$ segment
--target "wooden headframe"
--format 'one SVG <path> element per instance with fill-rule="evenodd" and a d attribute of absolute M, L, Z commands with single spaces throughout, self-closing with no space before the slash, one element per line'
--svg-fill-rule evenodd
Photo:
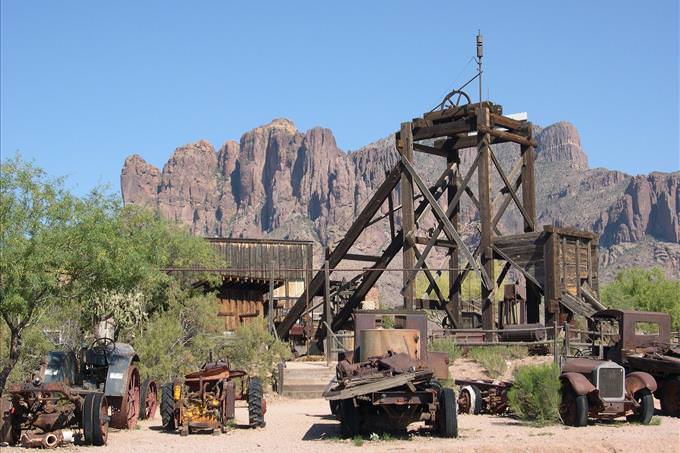
<path fill-rule="evenodd" d="M 308 309 L 306 301 L 324 294 L 325 280 L 344 261 L 368 261 L 374 263 L 354 278 L 355 289 L 343 307 L 328 322 L 334 332 L 344 328 L 355 310 L 399 251 L 403 252 L 403 271 L 402 291 L 405 309 L 432 308 L 443 310 L 450 326 L 461 327 L 460 289 L 462 283 L 469 272 L 478 272 L 481 278 L 483 328 L 493 329 L 495 306 L 494 294 L 511 264 L 507 259 L 498 280 L 494 280 L 494 256 L 499 257 L 493 246 L 494 239 L 502 236 L 499 225 L 509 206 L 513 203 L 522 215 L 525 233 L 536 229 L 534 174 L 534 145 L 530 123 L 503 116 L 501 106 L 488 102 L 482 102 L 432 111 L 401 125 L 400 131 L 395 134 L 395 144 L 401 158 L 387 175 L 342 239 L 327 256 L 330 272 L 319 271 L 312 279 L 308 287 L 277 328 L 279 337 L 286 338 L 291 327 Z M 390 242 L 382 252 L 374 255 L 362 255 L 349 252 L 360 236 L 369 226 L 385 220 L 389 222 Z M 479 245 L 472 251 L 462 239 L 459 230 L 460 203 L 463 196 L 467 196 L 479 211 L 481 228 Z M 414 151 L 445 158 L 445 169 L 433 186 L 427 185 L 415 166 Z M 434 275 L 427 263 L 428 254 L 436 247 L 446 249 L 448 257 L 449 294 L 442 294 L 436 280 L 441 273 Z M 507 174 L 501 166 L 490 145 L 508 142 L 520 144 L 521 155 Z M 419 271 L 423 273 L 436 297 L 428 306 L 415 297 L 415 278 Z M 460 167 L 460 149 L 477 148 L 476 156 L 470 168 L 463 174 Z M 435 227 L 428 233 L 421 232 L 418 227 L 420 220 L 428 215 L 435 219 Z M 494 169 L 502 183 L 501 190 L 493 194 L 491 180 Z M 395 206 L 397 185 L 400 191 L 401 206 Z M 325 334 L 325 329 L 319 328 L 316 335 L 320 340 Z M 401 228 L 397 228 L 396 213 L 401 215 Z M 387 214 L 380 214 L 380 208 L 387 203 Z M 477 187 L 473 187 L 473 175 L 477 172 Z M 528 284 L 540 286 L 539 282 L 528 280 Z M 466 266 L 460 268 L 461 256 Z"/>

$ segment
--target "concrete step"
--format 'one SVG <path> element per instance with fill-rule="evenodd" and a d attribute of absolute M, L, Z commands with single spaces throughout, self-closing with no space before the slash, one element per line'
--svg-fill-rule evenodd
<path fill-rule="evenodd" d="M 319 396 L 325 389 L 326 385 L 300 384 L 292 384 L 288 385 L 284 383 L 284 390 L 283 388 L 284 393 L 287 391 L 291 391 L 295 392 L 300 391 L 315 391 L 319 393 Z"/>
<path fill-rule="evenodd" d="M 283 396 L 294 399 L 307 399 L 322 398 L 322 392 L 320 391 L 297 390 L 293 391 L 284 389 Z"/>
<path fill-rule="evenodd" d="M 284 386 L 293 385 L 306 385 L 325 386 L 330 382 L 332 378 L 330 377 L 326 379 L 311 379 L 284 377 L 283 384 L 284 382 Z"/>

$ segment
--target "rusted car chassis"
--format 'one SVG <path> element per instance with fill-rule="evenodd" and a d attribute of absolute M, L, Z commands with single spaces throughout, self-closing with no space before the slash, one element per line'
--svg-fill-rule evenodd
<path fill-rule="evenodd" d="M 492 414 L 501 415 L 509 412 L 508 403 L 508 390 L 512 387 L 512 383 L 505 381 L 479 380 L 471 380 L 457 379 L 453 382 L 459 386 L 459 395 L 457 401 L 459 414 Z"/>
<path fill-rule="evenodd" d="M 434 377 L 434 373 L 421 361 L 416 361 L 404 353 L 393 354 L 389 352 L 386 356 L 371 358 L 366 362 L 352 364 L 345 360 L 338 364 L 337 377 L 323 394 L 330 402 L 332 411 L 340 421 L 343 435 L 351 437 L 365 430 L 380 431 L 395 431 L 405 430 L 410 423 L 421 421 L 444 437 L 457 437 L 457 426 L 455 408 L 455 395 L 452 389 L 442 387 Z"/>
<path fill-rule="evenodd" d="M 75 389 L 58 382 L 44 384 L 39 381 L 14 385 L 8 388 L 12 404 L 8 411 L 9 427 L 4 440 L 13 445 L 20 445 L 24 447 L 34 447 L 53 448 L 66 443 L 75 443 L 95 445 L 105 445 L 107 438 L 110 413 L 104 394 L 100 392 Z"/>

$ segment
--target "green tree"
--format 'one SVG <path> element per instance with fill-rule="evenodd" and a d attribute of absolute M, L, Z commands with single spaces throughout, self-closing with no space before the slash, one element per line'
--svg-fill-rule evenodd
<path fill-rule="evenodd" d="M 680 329 L 680 281 L 667 279 L 662 269 L 656 267 L 651 269 L 631 268 L 619 272 L 615 280 L 601 288 L 602 301 L 605 306 L 613 308 L 663 312 L 670 314 L 674 331 Z"/>
<path fill-rule="evenodd" d="M 62 251 L 72 246 L 67 239 L 66 231 L 71 224 L 75 209 L 76 201 L 64 188 L 61 180 L 49 179 L 43 171 L 17 157 L 0 164 L 0 216 L 1 220 L 0 237 L 0 313 L 9 331 L 9 343 L 8 354 L 0 371 L 0 394 L 4 389 L 6 380 L 20 357 L 22 334 L 49 305 L 58 301 L 68 289 L 70 281 L 65 272 L 67 267 L 66 256 Z"/>
<path fill-rule="evenodd" d="M 167 288 L 180 283 L 176 275 L 170 275 L 165 269 L 172 267 L 211 267 L 219 265 L 220 261 L 206 242 L 160 219 L 157 215 L 135 207 L 122 207 L 117 199 L 97 189 L 84 198 L 73 197 L 63 186 L 63 180 L 48 178 L 45 172 L 18 157 L 2 162 L 0 174 L 0 213 L 2 220 L 0 239 L 0 313 L 10 333 L 7 359 L 3 358 L 0 373 L 0 394 L 4 389 L 7 379 L 22 355 L 22 333 L 55 306 L 59 315 L 78 312 L 82 331 L 89 331 L 100 319 L 115 318 L 125 321 L 143 304 L 145 314 L 169 308 Z M 197 273 L 190 276 L 193 280 L 211 281 L 208 277 Z M 138 304 L 128 304 L 138 293 L 142 295 Z M 130 327 L 127 322 L 122 322 L 120 328 Z"/>

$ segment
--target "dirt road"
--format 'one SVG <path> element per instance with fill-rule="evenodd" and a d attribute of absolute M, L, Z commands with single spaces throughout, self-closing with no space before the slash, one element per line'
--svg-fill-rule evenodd
<path fill-rule="evenodd" d="M 95 452 L 129 453 L 181 452 L 204 453 L 229 451 L 242 452 L 273 452 L 282 453 L 370 451 L 437 452 L 447 451 L 464 452 L 615 452 L 656 453 L 680 451 L 680 419 L 658 417 L 660 424 L 652 426 L 631 425 L 621 421 L 582 428 L 570 428 L 559 425 L 541 428 L 527 426 L 509 418 L 503 417 L 459 415 L 460 438 L 456 439 L 442 439 L 427 435 L 413 435 L 409 439 L 397 440 L 365 441 L 359 449 L 352 440 L 339 440 L 339 424 L 329 414 L 328 404 L 324 399 L 302 400 L 277 399 L 269 402 L 265 428 L 253 430 L 238 427 L 229 433 L 218 436 L 196 434 L 184 437 L 159 431 L 160 419 L 142 422 L 138 430 L 110 432 L 108 446 L 102 448 L 69 446 L 60 450 L 67 452 Z M 241 406 L 237 411 L 237 423 L 247 423 L 247 410 Z M 0 449 L 4 452 L 29 450 L 8 448 Z"/>

